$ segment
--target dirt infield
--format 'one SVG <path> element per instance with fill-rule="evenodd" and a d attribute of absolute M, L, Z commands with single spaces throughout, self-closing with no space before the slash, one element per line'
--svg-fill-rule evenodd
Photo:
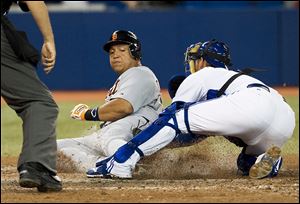
<path fill-rule="evenodd" d="M 59 169 L 59 175 L 63 181 L 63 191 L 58 193 L 38 193 L 36 189 L 27 189 L 19 187 L 18 182 L 18 174 L 16 169 L 17 157 L 1 157 L 1 202 L 25 203 L 30 202 L 39 202 L 50 203 L 55 202 L 62 203 L 66 202 L 83 203 L 97 202 L 106 203 L 129 202 L 133 203 L 142 202 L 164 202 L 178 203 L 183 202 L 215 203 L 299 203 L 299 154 L 284 155 L 284 162 L 280 174 L 275 178 L 269 179 L 256 180 L 241 176 L 237 171 L 235 162 L 240 149 L 234 146 L 226 151 L 220 146 L 216 146 L 213 140 L 220 139 L 216 137 L 202 141 L 201 143 L 188 147 L 172 149 L 168 148 L 158 152 L 150 157 L 143 159 L 134 174 L 134 179 L 128 180 L 98 179 L 87 179 L 83 173 L 72 173 L 64 169 Z M 75 101 L 82 102 L 88 100 L 103 100 L 105 96 L 105 92 L 97 91 L 77 93 L 55 92 L 53 94 L 56 101 Z M 284 95 L 299 95 L 299 87 L 291 89 L 289 88 L 277 89 Z M 226 145 L 234 145 L 223 139 L 222 144 Z M 162 95 L 167 95 L 165 90 Z"/>
<path fill-rule="evenodd" d="M 165 149 L 153 155 L 149 158 L 145 158 L 137 168 L 134 175 L 134 179 L 130 180 L 96 179 L 87 179 L 83 173 L 63 173 L 60 169 L 59 174 L 63 181 L 63 191 L 58 193 L 38 193 L 36 189 L 25 189 L 18 186 L 18 174 L 16 170 L 17 158 L 1 158 L 1 202 L 20 202 L 24 203 L 29 202 L 79 202 L 83 203 L 94 202 L 108 202 L 112 203 L 123 202 L 169 202 L 173 203 L 180 202 L 190 202 L 207 203 L 222 202 L 229 203 L 234 202 L 241 203 L 246 202 L 269 203 L 299 203 L 299 155 L 289 155 L 284 157 L 284 163 L 281 170 L 280 175 L 273 179 L 269 179 L 256 180 L 236 174 L 235 160 L 237 155 L 227 152 L 221 153 L 212 151 L 213 147 L 207 142 L 204 141 L 196 147 L 202 150 L 191 156 L 187 153 L 193 150 L 185 149 L 186 154 L 181 154 L 180 150 L 174 149 Z"/>

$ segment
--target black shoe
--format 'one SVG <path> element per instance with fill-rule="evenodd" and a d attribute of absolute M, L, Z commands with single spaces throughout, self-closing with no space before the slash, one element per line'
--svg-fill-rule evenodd
<path fill-rule="evenodd" d="M 48 170 L 42 165 L 40 163 L 34 162 L 29 162 L 22 164 L 18 169 L 20 175 L 19 182 L 20 186 L 23 187 L 28 188 L 32 188 L 37 187 L 38 191 L 42 192 L 57 191 L 61 191 L 62 189 L 62 184 L 60 178 L 57 176 L 53 175 L 53 173 Z"/>

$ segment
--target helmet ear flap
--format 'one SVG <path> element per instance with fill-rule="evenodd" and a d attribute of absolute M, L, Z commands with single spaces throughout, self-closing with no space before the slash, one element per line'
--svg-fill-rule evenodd
<path fill-rule="evenodd" d="M 135 44 L 131 43 L 129 46 L 130 53 L 133 58 L 137 60 L 139 59 L 140 61 L 141 57 L 140 46 L 139 44 Z"/>

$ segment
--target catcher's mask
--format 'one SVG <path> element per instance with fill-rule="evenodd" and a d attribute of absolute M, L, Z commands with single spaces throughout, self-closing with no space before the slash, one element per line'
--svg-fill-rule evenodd
<path fill-rule="evenodd" d="M 194 73 L 195 71 L 195 62 L 196 60 L 201 58 L 199 51 L 199 49 L 202 44 L 200 41 L 199 43 L 193 44 L 188 47 L 185 53 L 185 70 L 186 76 L 187 76 Z"/>
<path fill-rule="evenodd" d="M 130 52 L 133 58 L 137 60 L 138 59 L 140 60 L 142 56 L 141 53 L 141 45 L 137 37 L 133 32 L 129 31 L 122 30 L 118 30 L 113 32 L 109 40 L 103 47 L 103 49 L 107 52 L 109 52 L 110 47 L 114 45 L 121 44 L 128 44 Z"/>
<path fill-rule="evenodd" d="M 210 66 L 215 67 L 220 67 L 228 69 L 228 66 L 231 66 L 231 59 L 229 51 L 229 47 L 224 43 L 218 41 L 214 39 L 213 40 L 207 41 L 203 43 L 199 42 L 200 43 L 193 44 L 187 48 L 187 50 L 185 54 L 185 71 L 187 75 L 191 74 L 195 72 L 195 60 L 202 58 L 207 61 Z"/>

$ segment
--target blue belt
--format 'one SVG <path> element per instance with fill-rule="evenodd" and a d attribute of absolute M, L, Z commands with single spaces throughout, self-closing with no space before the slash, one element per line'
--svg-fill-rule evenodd
<path fill-rule="evenodd" d="M 267 91 L 270 92 L 269 86 L 268 88 L 266 85 L 265 85 L 257 83 L 253 83 L 251 84 L 250 84 L 246 87 L 248 88 L 257 87 L 262 88 Z"/>

